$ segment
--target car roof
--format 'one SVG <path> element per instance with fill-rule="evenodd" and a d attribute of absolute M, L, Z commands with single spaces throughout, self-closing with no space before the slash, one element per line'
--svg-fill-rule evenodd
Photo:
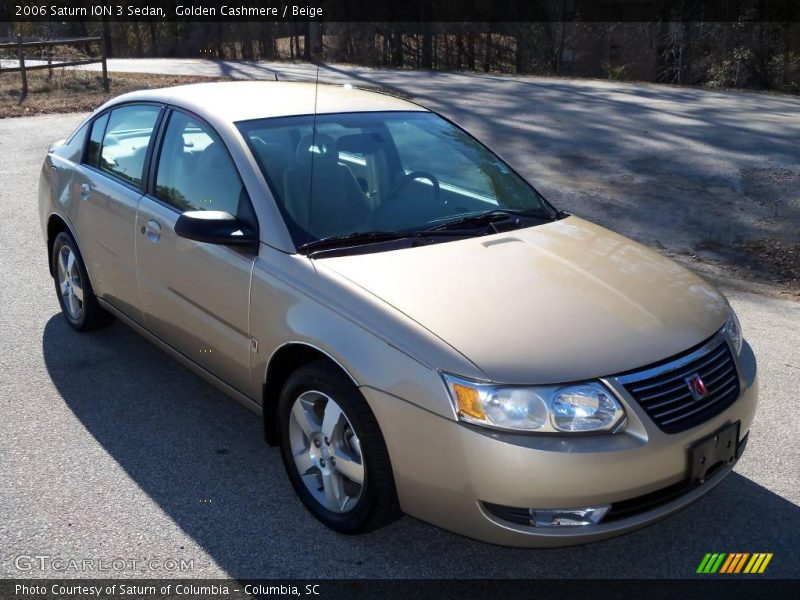
<path fill-rule="evenodd" d="M 232 122 L 261 118 L 313 114 L 315 110 L 319 114 L 385 111 L 427 111 L 423 107 L 394 96 L 359 89 L 348 86 L 297 82 L 242 81 L 238 82 L 210 82 L 132 92 L 117 97 L 103 107 L 125 102 L 138 101 L 162 102 L 185 108 L 203 117 Z"/>

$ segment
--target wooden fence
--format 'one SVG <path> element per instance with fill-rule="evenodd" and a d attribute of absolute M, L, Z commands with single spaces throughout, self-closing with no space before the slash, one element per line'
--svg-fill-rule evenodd
<path fill-rule="evenodd" d="M 19 72 L 22 80 L 22 95 L 26 96 L 28 92 L 27 71 L 42 69 L 48 69 L 51 75 L 53 68 L 59 68 L 98 63 L 102 63 L 103 88 L 108 93 L 109 85 L 106 60 L 106 48 L 102 37 L 86 37 L 39 41 L 23 41 L 19 36 L 16 42 L 6 43 L 0 43 L 0 50 L 16 49 L 17 58 L 19 66 L 4 69 L 0 64 L 0 74 L 8 72 Z M 99 43 L 101 56 L 97 58 L 53 62 L 52 55 L 52 48 L 56 46 L 74 46 L 85 45 Z M 46 64 L 26 65 L 25 50 L 29 48 L 48 48 Z"/>

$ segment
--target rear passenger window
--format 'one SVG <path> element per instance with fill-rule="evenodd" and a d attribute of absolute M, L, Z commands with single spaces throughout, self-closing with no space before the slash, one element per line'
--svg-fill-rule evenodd
<path fill-rule="evenodd" d="M 141 184 L 147 150 L 161 107 L 141 105 L 134 105 L 114 109 L 111 113 L 103 139 L 98 168 L 114 175 L 137 186 Z"/>
<path fill-rule="evenodd" d="M 109 117 L 109 113 L 105 113 L 93 122 L 89 141 L 86 153 L 86 163 L 97 168 L 99 161 L 102 140 Z"/>
<path fill-rule="evenodd" d="M 157 171 L 155 192 L 157 197 L 181 210 L 207 210 L 224 211 L 234 215 L 239 214 L 240 202 L 247 197 L 236 167 L 218 135 L 207 126 L 180 112 L 174 112 L 170 118 L 164 137 Z"/>

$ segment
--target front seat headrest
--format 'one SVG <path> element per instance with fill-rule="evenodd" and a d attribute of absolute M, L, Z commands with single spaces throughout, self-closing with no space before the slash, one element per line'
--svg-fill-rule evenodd
<path fill-rule="evenodd" d="M 309 168 L 313 157 L 313 162 L 315 167 L 333 166 L 338 163 L 338 153 L 335 140 L 331 136 L 318 133 L 315 135 L 308 135 L 302 138 L 299 143 L 295 155 L 295 166 Z"/>

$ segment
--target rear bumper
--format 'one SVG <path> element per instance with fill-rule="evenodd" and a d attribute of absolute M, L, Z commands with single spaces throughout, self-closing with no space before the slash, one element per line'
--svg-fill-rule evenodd
<path fill-rule="evenodd" d="M 545 528 L 514 524 L 488 511 L 486 503 L 507 507 L 548 508 L 575 508 L 606 504 L 629 506 L 645 496 L 657 497 L 666 488 L 684 483 L 688 477 L 688 448 L 696 441 L 733 422 L 740 421 L 740 441 L 748 434 L 756 409 L 758 390 L 755 359 L 747 344 L 739 361 L 741 393 L 738 399 L 722 413 L 700 425 L 679 434 L 662 433 L 627 394 L 613 385 L 625 405 L 628 421 L 625 432 L 615 435 L 565 437 L 518 435 L 467 426 L 423 410 L 406 401 L 371 388 L 362 389 L 379 422 L 389 449 L 401 506 L 410 515 L 468 537 L 503 545 L 536 547 L 581 544 L 628 532 L 663 518 L 687 506 L 712 489 L 732 470 L 732 465 L 721 466 L 701 484 L 692 486 L 662 502 L 653 502 L 644 511 L 630 511 L 624 516 L 595 525 Z"/>

